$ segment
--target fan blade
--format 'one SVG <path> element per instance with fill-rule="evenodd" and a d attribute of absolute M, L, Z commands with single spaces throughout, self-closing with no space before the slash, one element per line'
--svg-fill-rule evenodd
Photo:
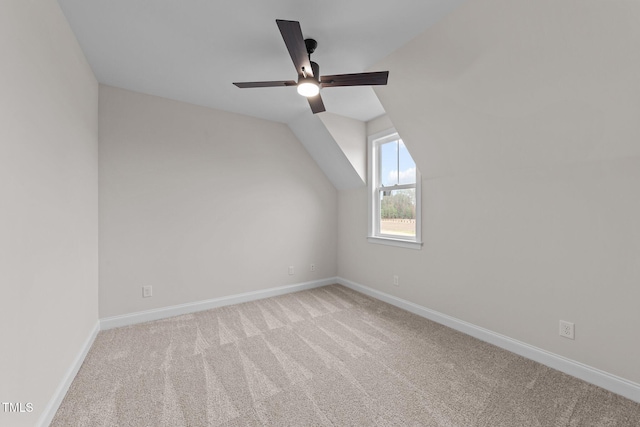
<path fill-rule="evenodd" d="M 384 71 L 382 72 L 373 72 L 349 74 L 329 75 L 321 77 L 321 86 L 324 87 L 352 86 L 373 85 L 387 85 L 389 71 Z"/>
<path fill-rule="evenodd" d="M 313 113 L 314 114 L 326 111 L 325 107 L 320 94 L 317 95 L 312 97 L 307 98 L 310 106 Z"/>
<path fill-rule="evenodd" d="M 313 72 L 307 52 L 306 47 L 299 22 L 297 21 L 276 20 L 277 24 L 295 67 L 298 75 L 303 75 L 302 68 L 308 76 L 313 77 Z"/>
<path fill-rule="evenodd" d="M 272 81 L 250 82 L 242 82 L 232 83 L 236 86 L 240 88 L 251 88 L 270 87 L 291 86 L 295 86 L 298 84 L 294 81 L 290 80 L 288 81 Z"/>

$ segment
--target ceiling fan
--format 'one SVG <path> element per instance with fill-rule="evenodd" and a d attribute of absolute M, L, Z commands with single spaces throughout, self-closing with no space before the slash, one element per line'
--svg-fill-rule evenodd
<path fill-rule="evenodd" d="M 331 75 L 319 76 L 319 64 L 310 60 L 311 55 L 317 47 L 317 42 L 313 39 L 303 39 L 299 21 L 276 20 L 277 24 L 295 67 L 298 75 L 298 81 L 291 80 L 250 82 L 239 82 L 233 83 L 236 87 L 243 88 L 276 87 L 283 86 L 297 86 L 297 92 L 307 98 L 313 114 L 326 111 L 320 93 L 320 88 L 344 86 L 387 85 L 389 71 Z"/>

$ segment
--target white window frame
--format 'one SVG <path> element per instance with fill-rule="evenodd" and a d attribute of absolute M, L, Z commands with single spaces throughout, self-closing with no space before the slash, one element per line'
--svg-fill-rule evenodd
<path fill-rule="evenodd" d="M 401 139 L 398 133 L 395 129 L 391 128 L 368 137 L 368 242 L 377 244 L 381 244 L 413 249 L 421 249 L 423 244 L 421 237 L 421 183 L 422 179 L 419 171 L 416 166 L 416 184 L 403 184 L 386 187 L 382 187 L 381 182 L 380 169 L 380 146 L 385 143 Z M 410 188 L 415 188 L 416 198 L 416 236 L 406 238 L 396 235 L 388 235 L 380 233 L 380 191 L 387 190 L 398 190 Z"/>

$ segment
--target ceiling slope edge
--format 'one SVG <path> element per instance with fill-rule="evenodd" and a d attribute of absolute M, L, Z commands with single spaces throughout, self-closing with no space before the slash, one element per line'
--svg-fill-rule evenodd
<path fill-rule="evenodd" d="M 339 144 L 320 118 L 309 111 L 296 116 L 288 125 L 291 130 L 306 149 L 317 164 L 337 190 L 343 190 L 352 189 L 365 186 L 365 182 L 347 156 Z M 362 145 L 365 146 L 364 140 Z"/>
<path fill-rule="evenodd" d="M 351 165 L 361 179 L 363 184 L 366 183 L 367 159 L 367 146 L 366 123 L 362 121 L 346 117 L 332 113 L 326 112 L 318 115 L 324 125 L 349 161 Z"/>

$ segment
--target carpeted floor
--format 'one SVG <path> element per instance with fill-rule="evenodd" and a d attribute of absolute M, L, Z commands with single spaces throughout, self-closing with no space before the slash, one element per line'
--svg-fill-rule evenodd
<path fill-rule="evenodd" d="M 617 395 L 338 285 L 136 325 L 100 332 L 55 417 L 52 426 L 263 426 L 378 426 L 640 426 L 640 405 Z"/>

